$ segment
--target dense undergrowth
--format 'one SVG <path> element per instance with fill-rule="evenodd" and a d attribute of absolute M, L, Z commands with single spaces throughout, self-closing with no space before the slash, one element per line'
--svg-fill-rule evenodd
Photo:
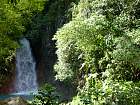
<path fill-rule="evenodd" d="M 58 30 L 54 38 L 56 41 L 58 60 L 57 64 L 55 66 L 55 70 L 57 73 L 56 78 L 62 80 L 60 81 L 65 81 L 69 80 L 79 85 L 79 91 L 76 97 L 68 104 L 75 105 L 139 105 L 140 103 L 139 93 L 140 91 L 139 79 L 140 67 L 140 60 L 139 56 L 140 52 L 139 37 L 140 36 L 139 32 L 140 12 L 139 8 L 140 0 L 81 0 L 78 4 L 73 6 L 72 22 L 71 21 Z"/>

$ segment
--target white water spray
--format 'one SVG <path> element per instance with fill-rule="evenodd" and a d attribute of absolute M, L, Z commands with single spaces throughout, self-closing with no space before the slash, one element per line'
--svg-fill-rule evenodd
<path fill-rule="evenodd" d="M 38 87 L 37 82 L 36 70 L 35 69 L 36 64 L 32 54 L 30 45 L 29 41 L 25 38 L 24 37 L 21 41 L 20 39 L 21 48 L 17 49 L 16 56 L 16 73 L 15 88 L 16 93 L 27 93 L 32 91 L 33 92 L 37 92 Z"/>

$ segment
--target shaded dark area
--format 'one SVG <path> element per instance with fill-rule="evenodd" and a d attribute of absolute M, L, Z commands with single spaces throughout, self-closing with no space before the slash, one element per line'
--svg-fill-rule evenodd
<path fill-rule="evenodd" d="M 35 56 L 35 58 L 37 62 L 37 69 L 38 81 L 40 85 L 42 85 L 47 82 L 48 83 L 49 83 L 56 87 L 58 92 L 62 95 L 62 100 L 68 100 L 72 98 L 72 97 L 76 92 L 76 87 L 71 84 L 66 84 L 62 82 L 58 81 L 55 80 L 55 74 L 53 70 L 54 64 L 55 64 L 57 60 L 57 56 L 55 53 L 56 49 L 55 45 L 55 41 L 52 40 L 53 36 L 60 27 L 61 27 L 71 19 L 71 15 L 67 16 L 66 13 L 67 13 L 69 8 L 72 1 L 72 0 L 67 1 L 57 0 L 59 1 L 53 0 L 49 0 L 46 4 L 45 8 L 41 14 L 36 15 L 33 19 L 33 24 L 37 25 L 39 22 L 39 27 L 37 27 L 37 32 L 33 25 L 30 26 L 31 28 L 27 34 L 28 39 L 30 40 L 33 52 Z M 34 30 L 35 30 L 33 34 L 34 35 L 36 35 L 36 37 L 32 36 L 28 36 Z M 44 21 L 41 21 L 42 20 Z"/>
<path fill-rule="evenodd" d="M 6 94 L 14 92 L 14 87 L 15 73 L 15 60 L 14 59 L 11 61 L 14 61 L 10 64 L 12 65 L 11 68 L 8 68 L 9 71 L 5 70 L 5 71 L 0 70 L 2 71 L 0 71 L 1 77 L 2 82 L 1 80 L 0 83 L 1 84 L 0 87 L 0 96 L 2 94 Z"/>

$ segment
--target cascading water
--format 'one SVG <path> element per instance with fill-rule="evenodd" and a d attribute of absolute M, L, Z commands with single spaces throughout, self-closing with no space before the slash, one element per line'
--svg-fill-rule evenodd
<path fill-rule="evenodd" d="M 32 54 L 30 45 L 29 41 L 25 38 L 24 37 L 21 41 L 20 39 L 21 48 L 17 49 L 16 56 L 16 73 L 15 88 L 16 93 L 24 93 L 33 92 L 37 92 L 38 85 L 37 84 L 36 70 L 35 69 L 36 64 Z"/>

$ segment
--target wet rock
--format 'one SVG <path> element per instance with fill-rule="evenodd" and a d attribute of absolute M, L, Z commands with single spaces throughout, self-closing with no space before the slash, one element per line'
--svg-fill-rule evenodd
<path fill-rule="evenodd" d="M 0 101 L 0 105 L 28 105 L 27 101 L 20 97 L 14 97 L 16 98 L 12 98 L 2 101 Z"/>
<path fill-rule="evenodd" d="M 7 101 L 8 105 L 27 105 L 27 100 L 26 102 L 23 98 L 19 97 L 14 97 L 16 98 L 10 98 L 8 102 Z"/>

